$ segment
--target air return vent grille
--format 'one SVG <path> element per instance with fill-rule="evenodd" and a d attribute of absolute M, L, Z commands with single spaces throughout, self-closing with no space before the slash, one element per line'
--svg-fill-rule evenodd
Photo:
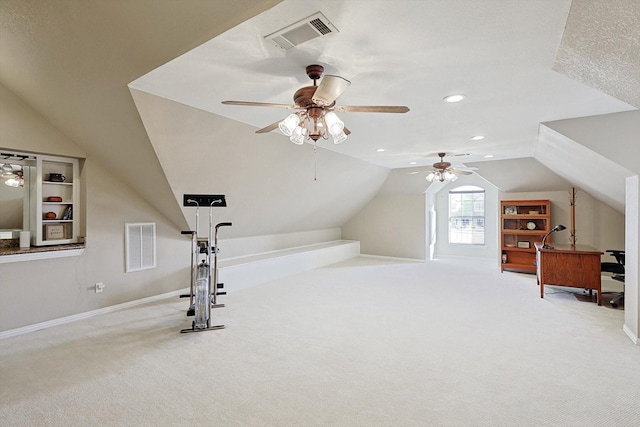
<path fill-rule="evenodd" d="M 131 272 L 154 268 L 156 265 L 156 242 L 155 223 L 125 223 L 125 247 L 126 251 L 125 255 L 126 259 L 125 272 Z"/>
<path fill-rule="evenodd" d="M 271 42 L 276 46 L 284 50 L 288 50 L 307 41 L 339 31 L 320 11 L 310 16 L 266 36 L 265 39 Z"/>

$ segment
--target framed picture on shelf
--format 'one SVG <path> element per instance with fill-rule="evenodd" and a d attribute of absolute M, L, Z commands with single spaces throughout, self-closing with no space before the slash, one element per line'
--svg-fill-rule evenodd
<path fill-rule="evenodd" d="M 520 241 L 517 243 L 517 247 L 520 248 L 524 248 L 529 249 L 530 247 L 530 242 L 528 241 Z"/>
<path fill-rule="evenodd" d="M 46 224 L 45 227 L 45 240 L 59 240 L 64 239 L 64 226 L 59 224 Z"/>
<path fill-rule="evenodd" d="M 504 214 L 507 215 L 513 215 L 517 214 L 517 207 L 515 206 L 505 206 L 504 209 Z"/>

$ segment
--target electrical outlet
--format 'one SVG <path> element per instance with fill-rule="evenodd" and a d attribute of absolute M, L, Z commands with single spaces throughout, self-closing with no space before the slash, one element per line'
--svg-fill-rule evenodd
<path fill-rule="evenodd" d="M 96 283 L 95 286 L 95 292 L 98 293 L 103 292 L 105 288 L 105 287 L 104 283 Z"/>

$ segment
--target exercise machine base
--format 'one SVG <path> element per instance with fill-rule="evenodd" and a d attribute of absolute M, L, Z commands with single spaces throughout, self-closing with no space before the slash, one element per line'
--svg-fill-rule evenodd
<path fill-rule="evenodd" d="M 193 327 L 189 329 L 183 329 L 179 331 L 182 333 L 201 332 L 215 330 L 223 329 L 226 327 L 223 325 L 214 325 L 216 326 L 212 326 L 205 328 L 195 328 Z"/>

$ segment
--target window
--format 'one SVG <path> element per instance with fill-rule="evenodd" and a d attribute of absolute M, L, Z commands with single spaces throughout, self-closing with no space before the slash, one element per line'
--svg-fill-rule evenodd
<path fill-rule="evenodd" d="M 454 244 L 484 245 L 484 196 L 485 192 L 482 188 L 473 186 L 461 186 L 449 192 L 449 243 Z"/>

